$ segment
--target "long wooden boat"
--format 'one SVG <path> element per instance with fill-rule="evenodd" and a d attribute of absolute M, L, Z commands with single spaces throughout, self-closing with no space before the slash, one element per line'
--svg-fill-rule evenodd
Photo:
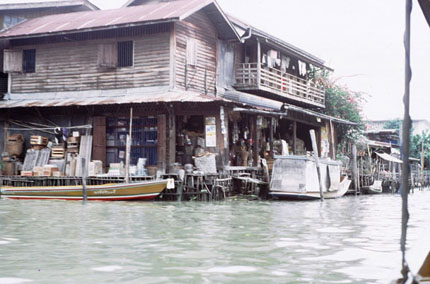
<path fill-rule="evenodd" d="M 277 156 L 275 158 L 270 187 L 269 195 L 275 199 L 286 200 L 312 200 L 321 198 L 315 159 L 313 157 L 301 156 Z M 324 188 L 322 194 L 325 199 L 329 199 L 341 197 L 348 191 L 351 181 L 345 177 L 341 177 L 341 163 L 336 161 L 320 159 L 321 177 Z"/>
<path fill-rule="evenodd" d="M 100 185 L 90 185 L 86 186 L 87 194 L 87 199 L 90 201 L 116 201 L 139 200 L 148 200 L 157 197 L 167 186 L 170 180 L 166 179 L 162 180 L 145 181 L 133 183 L 111 183 Z M 33 187 L 29 186 L 23 187 L 13 187 L 9 186 L 1 187 L 1 197 L 9 199 L 49 199 L 72 200 L 83 200 L 83 185 L 73 185 L 71 186 L 37 186 Z"/>

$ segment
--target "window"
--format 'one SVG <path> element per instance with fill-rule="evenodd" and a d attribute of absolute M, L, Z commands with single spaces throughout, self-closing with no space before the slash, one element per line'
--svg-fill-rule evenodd
<path fill-rule="evenodd" d="M 121 41 L 123 42 L 118 42 L 117 48 L 118 54 L 118 67 L 126 67 L 133 66 L 133 41 Z"/>
<path fill-rule="evenodd" d="M 146 165 L 157 165 L 158 161 L 158 121 L 156 117 L 150 116 L 144 117 L 134 117 L 133 120 L 132 134 L 130 158 L 131 158 L 131 164 L 137 164 L 139 158 L 146 158 Z M 129 118 L 123 117 L 107 119 L 106 136 L 106 146 L 107 164 L 125 162 L 126 144 L 126 138 L 129 133 Z"/>
<path fill-rule="evenodd" d="M 6 29 L 10 28 L 26 20 L 25 18 L 16 16 L 12 16 L 6 15 L 4 18 L 3 28 Z"/>
<path fill-rule="evenodd" d="M 30 49 L 26 50 L 23 50 L 23 62 L 22 69 L 23 73 L 33 73 L 35 72 L 36 62 L 36 50 L 34 49 Z"/>

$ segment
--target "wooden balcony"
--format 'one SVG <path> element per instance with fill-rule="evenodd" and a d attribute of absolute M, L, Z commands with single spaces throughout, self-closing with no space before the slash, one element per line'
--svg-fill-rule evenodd
<path fill-rule="evenodd" d="M 248 91 L 261 91 L 279 96 L 290 100 L 325 108 L 325 91 L 324 87 L 316 85 L 315 83 L 309 80 L 305 80 L 289 74 L 282 74 L 280 70 L 263 66 L 262 63 L 259 67 L 257 63 L 244 63 L 236 65 L 235 82 L 234 87 L 239 90 Z"/>

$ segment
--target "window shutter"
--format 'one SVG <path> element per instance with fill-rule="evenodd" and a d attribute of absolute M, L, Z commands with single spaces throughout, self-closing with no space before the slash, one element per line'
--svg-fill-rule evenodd
<path fill-rule="evenodd" d="M 98 56 L 98 66 L 102 67 L 106 67 L 113 68 L 117 67 L 118 60 L 117 53 L 117 44 L 115 43 L 105 43 L 107 44 L 103 44 L 99 45 Z"/>
<path fill-rule="evenodd" d="M 4 52 L 4 63 L 3 61 L 4 67 L 4 73 L 21 72 L 22 72 L 23 62 L 23 58 L 22 51 L 20 50 L 9 50 L 5 49 Z"/>
<path fill-rule="evenodd" d="M 187 41 L 187 64 L 192 66 L 196 66 L 197 64 L 197 43 L 196 39 L 190 38 Z"/>

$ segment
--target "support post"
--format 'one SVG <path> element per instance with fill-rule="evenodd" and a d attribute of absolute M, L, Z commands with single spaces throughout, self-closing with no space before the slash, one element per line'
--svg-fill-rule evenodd
<path fill-rule="evenodd" d="M 261 83 L 261 44 L 259 39 L 257 39 L 257 87 L 259 90 Z"/>
<path fill-rule="evenodd" d="M 297 151 L 297 122 L 295 121 L 293 121 L 293 146 L 292 144 L 293 150 L 293 155 L 296 155 Z"/>
<path fill-rule="evenodd" d="M 84 204 L 87 200 L 87 164 L 86 158 L 82 157 L 84 158 L 81 158 L 82 177 L 82 183 L 83 199 Z"/>
<path fill-rule="evenodd" d="M 408 203 L 408 195 L 410 190 L 409 181 L 409 173 L 410 137 L 411 118 L 410 117 L 410 85 L 412 74 L 410 63 L 410 47 L 411 25 L 412 0 L 405 0 L 405 29 L 404 38 L 405 60 L 405 90 L 403 102 L 404 102 L 404 113 L 402 137 L 402 147 L 403 153 L 401 193 L 402 197 L 402 219 L 401 236 L 402 266 L 403 283 L 407 282 L 410 269 L 409 268 L 406 259 L 406 250 L 407 228 L 409 218 Z"/>
<path fill-rule="evenodd" d="M 423 163 L 425 163 L 424 148 L 424 141 L 422 142 L 421 157 L 421 177 L 420 175 L 421 187 L 425 186 L 424 185 L 424 168 L 425 164 Z"/>
<path fill-rule="evenodd" d="M 357 151 L 356 144 L 353 144 L 352 147 L 352 154 L 353 158 L 352 163 L 352 172 L 354 184 L 355 194 L 358 195 L 359 191 L 358 179 L 358 175 L 357 158 Z"/>
<path fill-rule="evenodd" d="M 324 199 L 323 194 L 323 185 L 321 177 L 321 173 L 319 161 L 317 144 L 316 139 L 315 130 L 311 128 L 310 133 L 311 139 L 312 141 L 313 155 L 315 159 L 319 184 L 320 196 L 321 201 L 325 200 Z"/>
<path fill-rule="evenodd" d="M 334 121 L 330 120 L 330 128 L 332 149 L 332 159 L 335 160 L 336 160 L 336 151 L 335 142 L 334 127 L 333 122 Z"/>
<path fill-rule="evenodd" d="M 83 200 L 84 204 L 87 200 L 87 178 L 88 172 L 87 165 L 89 161 L 84 157 L 82 158 L 81 159 L 81 175 L 82 173 Z M 85 132 L 87 132 L 85 134 L 87 138 L 86 147 L 86 153 L 90 153 L 89 152 L 91 146 L 88 142 L 89 139 L 88 138 L 90 134 L 90 130 L 88 127 Z M 90 155 L 89 158 L 91 159 Z"/>
<path fill-rule="evenodd" d="M 130 181 L 130 175 L 129 171 L 130 165 L 130 155 L 132 136 L 132 132 L 133 114 L 133 108 L 130 108 L 130 117 L 129 130 L 129 134 L 127 135 L 126 146 L 126 159 L 125 178 L 125 183 L 129 183 Z"/>
<path fill-rule="evenodd" d="M 261 127 L 258 122 L 259 118 L 258 116 L 253 116 L 252 120 L 254 131 L 255 132 L 253 135 L 253 166 L 256 167 L 258 166 L 259 150 L 260 150 L 259 145 L 260 138 L 261 134 Z"/>
<path fill-rule="evenodd" d="M 273 156 L 273 149 L 274 133 L 274 123 L 275 125 L 274 120 L 276 119 L 272 117 L 270 120 L 270 143 L 269 141 L 270 145 L 270 156 Z"/>
<path fill-rule="evenodd" d="M 4 152 L 8 151 L 7 150 L 7 142 L 9 135 L 10 137 L 9 128 L 9 122 L 5 121 L 4 124 Z"/>

